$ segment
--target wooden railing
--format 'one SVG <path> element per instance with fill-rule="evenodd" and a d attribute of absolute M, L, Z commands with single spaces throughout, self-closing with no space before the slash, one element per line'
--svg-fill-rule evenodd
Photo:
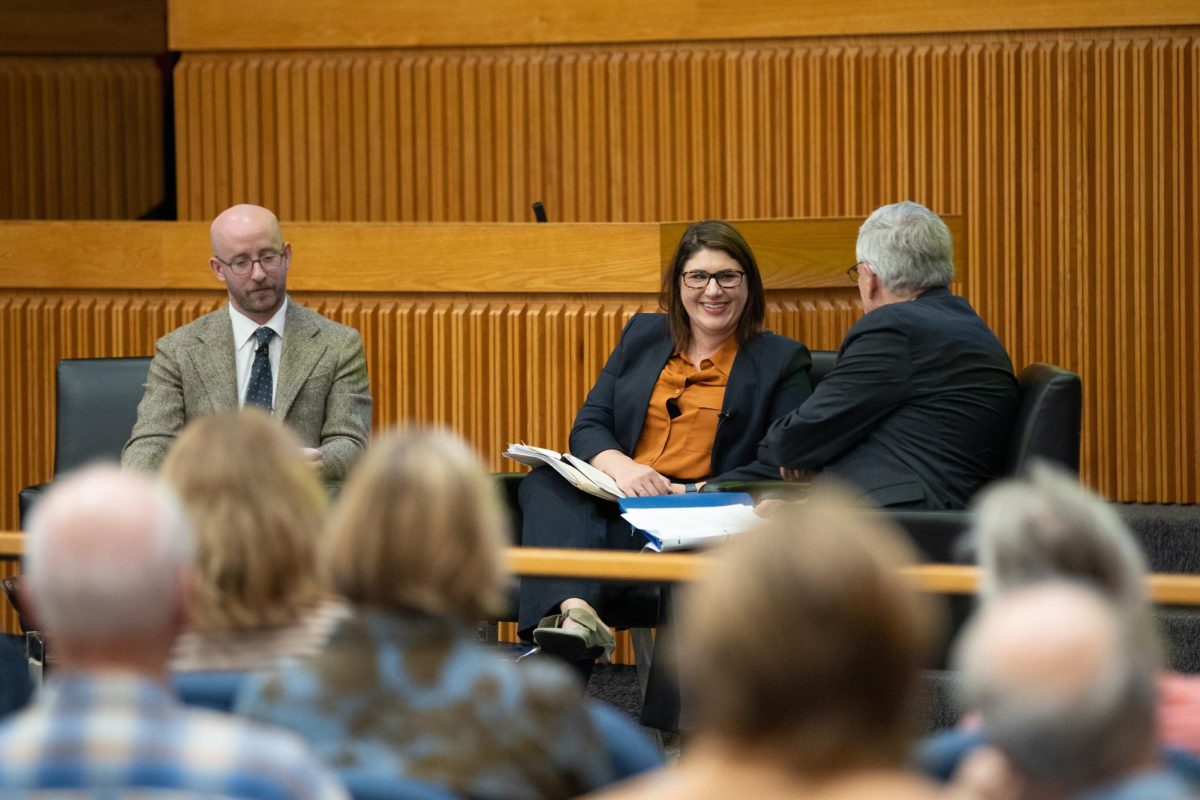
<path fill-rule="evenodd" d="M 544 548 L 509 547 L 505 552 L 505 563 L 510 573 L 525 577 L 564 577 L 607 581 L 684 582 L 701 579 L 714 560 L 712 555 L 692 553 L 669 553 L 659 554 Z M 979 581 L 979 567 L 951 564 L 919 564 L 902 568 L 903 573 L 916 589 L 930 593 L 960 595 L 976 593 Z M 1147 588 L 1153 602 L 1160 605 L 1183 606 L 1200 606 L 1200 575 L 1168 574 L 1151 574 L 1146 576 Z M 19 533 L 0 533 L 0 561 L 18 559 L 23 549 L 24 535 Z"/>
<path fill-rule="evenodd" d="M 712 562 L 712 556 L 690 553 L 644 554 L 538 548 L 511 548 L 506 551 L 508 569 L 516 575 L 535 577 L 563 577 L 604 580 L 629 580 L 653 582 L 682 582 L 701 578 Z M 963 595 L 976 593 L 979 583 L 979 567 L 951 564 L 920 564 L 903 568 L 903 573 L 917 590 L 941 594 Z M 1147 587 L 1153 602 L 1163 605 L 1200 606 L 1200 575 L 1174 574 L 1151 574 L 1146 577 Z"/>

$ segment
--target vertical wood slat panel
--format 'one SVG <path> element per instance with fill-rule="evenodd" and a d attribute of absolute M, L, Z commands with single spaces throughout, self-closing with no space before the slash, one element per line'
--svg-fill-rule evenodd
<path fill-rule="evenodd" d="M 0 107 L 4 121 L 0 144 L 0 219 L 134 219 L 159 203 L 164 196 L 163 155 L 162 76 L 153 58 L 93 57 L 0 57 Z"/>
<path fill-rule="evenodd" d="M 285 54 L 185 55 L 177 70 L 181 218 L 209 218 L 232 200 L 259 200 L 294 219 L 348 219 L 365 205 L 372 220 L 529 220 L 532 200 L 545 200 L 552 221 L 603 221 L 864 215 L 879 204 L 907 197 L 968 219 L 965 256 L 972 269 L 961 288 L 1005 342 L 1017 366 L 1045 359 L 1079 371 L 1084 387 L 1083 479 L 1112 499 L 1175 502 L 1200 501 L 1195 404 L 1200 376 L 1200 275 L 1185 266 L 1200 231 L 1200 37 L 1196 28 L 811 39 L 744 42 Z M 206 120 L 188 121 L 215 66 L 242 62 L 247 75 L 283 69 L 313 77 L 354 60 L 399 78 L 312 95 L 306 173 L 295 175 L 288 194 L 264 180 L 261 193 L 238 198 L 194 190 L 184 176 L 229 173 L 230 161 L 202 144 L 215 136 Z M 365 118 L 380 146 L 353 153 L 369 175 L 383 175 L 381 218 L 370 200 L 371 182 L 344 181 L 360 164 L 329 140 L 362 98 L 384 116 Z M 230 121 L 231 137 L 267 161 L 279 151 L 279 141 Z M 293 84 L 280 84 L 281 103 L 295 103 Z"/>
<path fill-rule="evenodd" d="M 402 424 L 433 423 L 448 426 L 476 447 L 492 471 L 517 471 L 522 468 L 498 455 L 508 442 L 520 440 L 563 449 L 576 412 L 631 314 L 657 307 L 653 297 L 637 295 L 579 296 L 320 295 L 297 293 L 296 300 L 361 331 L 369 365 L 377 430 Z M 224 297 L 210 293 L 116 292 L 10 292 L 0 299 L 0 438 L 10 444 L 0 451 L 0 531 L 17 529 L 16 495 L 23 486 L 47 480 L 52 474 L 54 429 L 54 372 L 59 358 L 152 355 L 155 338 L 221 305 Z M 768 311 L 769 326 L 819 347 L 835 347 L 842 332 L 859 312 L 848 291 L 824 290 L 815 292 L 781 292 Z"/>

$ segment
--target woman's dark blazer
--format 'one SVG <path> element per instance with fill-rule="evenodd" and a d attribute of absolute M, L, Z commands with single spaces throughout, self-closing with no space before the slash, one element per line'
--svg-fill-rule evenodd
<path fill-rule="evenodd" d="M 778 465 L 760 461 L 758 445 L 772 422 L 797 408 L 812 393 L 808 375 L 812 363 L 808 348 L 794 340 L 771 333 L 762 333 L 740 346 L 726 388 L 711 454 L 710 479 L 762 480 L 779 478 Z M 675 348 L 665 314 L 637 314 L 630 320 L 576 418 L 570 437 L 570 452 L 585 461 L 605 450 L 615 449 L 631 456 L 640 436 L 652 392 L 662 370 Z"/>

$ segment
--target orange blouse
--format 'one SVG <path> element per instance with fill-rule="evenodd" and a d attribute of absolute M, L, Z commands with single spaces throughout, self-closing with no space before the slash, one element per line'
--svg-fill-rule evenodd
<path fill-rule="evenodd" d="M 667 361 L 652 392 L 644 424 L 632 457 L 635 461 L 652 467 L 661 474 L 682 481 L 697 481 L 708 477 L 711 469 L 711 453 L 728 380 L 738 349 L 736 338 L 731 336 L 708 358 L 704 359 L 698 367 L 692 364 L 685 355 L 675 352 Z"/>

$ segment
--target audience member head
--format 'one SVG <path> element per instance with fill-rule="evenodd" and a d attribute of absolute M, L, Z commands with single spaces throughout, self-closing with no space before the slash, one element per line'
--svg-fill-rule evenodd
<path fill-rule="evenodd" d="M 40 628 L 51 638 L 61 665 L 79 668 L 141 664 L 151 669 L 161 669 L 172 642 L 186 624 L 188 584 L 192 562 L 191 536 L 181 507 L 168 489 L 141 476 L 121 472 L 114 464 L 86 467 L 56 481 L 36 507 L 29 524 L 23 561 L 23 591 Z"/>
<path fill-rule="evenodd" d="M 327 500 L 313 468 L 302 456 L 300 444 L 292 431 L 259 409 L 251 408 L 201 417 L 187 425 L 168 452 L 161 475 L 175 488 L 187 509 L 195 532 L 197 576 L 192 613 L 193 628 L 201 633 L 268 628 L 294 624 L 323 597 L 316 552 Z"/>
<path fill-rule="evenodd" d="M 506 518 L 495 487 L 475 453 L 451 433 L 428 429 L 392 432 L 375 440 L 345 486 L 330 520 L 327 563 L 334 589 L 353 604 L 399 611 L 415 611 L 467 621 L 478 619 L 496 610 L 507 581 L 501 554 L 508 539 Z"/>
<path fill-rule="evenodd" d="M 210 234 L 213 255 L 210 259 L 210 267 L 217 279 L 226 285 L 230 302 L 236 310 L 260 324 L 267 322 L 281 306 L 286 295 L 286 281 L 292 246 L 284 241 L 278 220 L 271 210 L 255 205 L 238 204 L 220 213 L 211 223 Z"/>
<path fill-rule="evenodd" d="M 972 619 L 957 646 L 955 659 L 965 702 L 981 713 L 986 739 L 1008 759 L 1012 768 L 1037 796 L 1078 796 L 1080 792 L 1146 767 L 1155 759 L 1155 660 L 1134 645 L 1122 615 L 1112 603 L 1085 584 L 1046 582 L 1012 590 L 986 606 Z"/>
<path fill-rule="evenodd" d="M 1103 499 L 1081 486 L 1072 475 L 1042 462 L 1032 467 L 1027 476 L 1000 481 L 982 492 L 975 501 L 973 531 L 983 572 L 981 590 L 986 599 L 1021 585 L 1056 578 L 1088 582 L 1123 608 L 1145 608 L 1149 601 L 1145 587 L 1146 564 L 1128 528 L 1114 510 Z"/>
<path fill-rule="evenodd" d="M 909 200 L 877 208 L 860 227 L 857 242 L 857 257 L 859 264 L 859 287 L 867 311 L 883 303 L 869 301 L 872 278 L 891 293 L 905 300 L 930 288 L 948 286 L 953 276 L 952 243 L 949 230 L 940 217 L 922 205 Z"/>
<path fill-rule="evenodd" d="M 685 287 L 683 276 L 693 258 L 702 251 L 707 250 L 720 252 L 732 259 L 744 274 L 740 286 L 723 291 L 728 295 L 744 297 L 744 304 L 735 331 L 738 344 L 744 343 L 762 331 L 765 312 L 765 296 L 761 274 L 751 248 L 739 231 L 726 222 L 714 219 L 691 223 L 682 236 L 668 271 L 664 273 L 659 300 L 667 315 L 672 335 L 677 349 L 686 353 L 694 335 L 693 327 L 698 321 L 691 318 L 685 305 L 684 294 L 691 298 L 703 294 L 708 288 L 698 290 Z"/>
<path fill-rule="evenodd" d="M 693 709 L 696 729 L 740 756 L 769 761 L 795 774 L 823 778 L 903 765 L 910 744 L 919 669 L 931 655 L 940 632 L 932 598 L 911 591 L 897 568 L 915 561 L 910 546 L 883 517 L 849 506 L 849 499 L 831 495 L 788 510 L 719 550 L 711 572 L 687 595 L 680 636 L 679 662 L 682 691 Z"/>

